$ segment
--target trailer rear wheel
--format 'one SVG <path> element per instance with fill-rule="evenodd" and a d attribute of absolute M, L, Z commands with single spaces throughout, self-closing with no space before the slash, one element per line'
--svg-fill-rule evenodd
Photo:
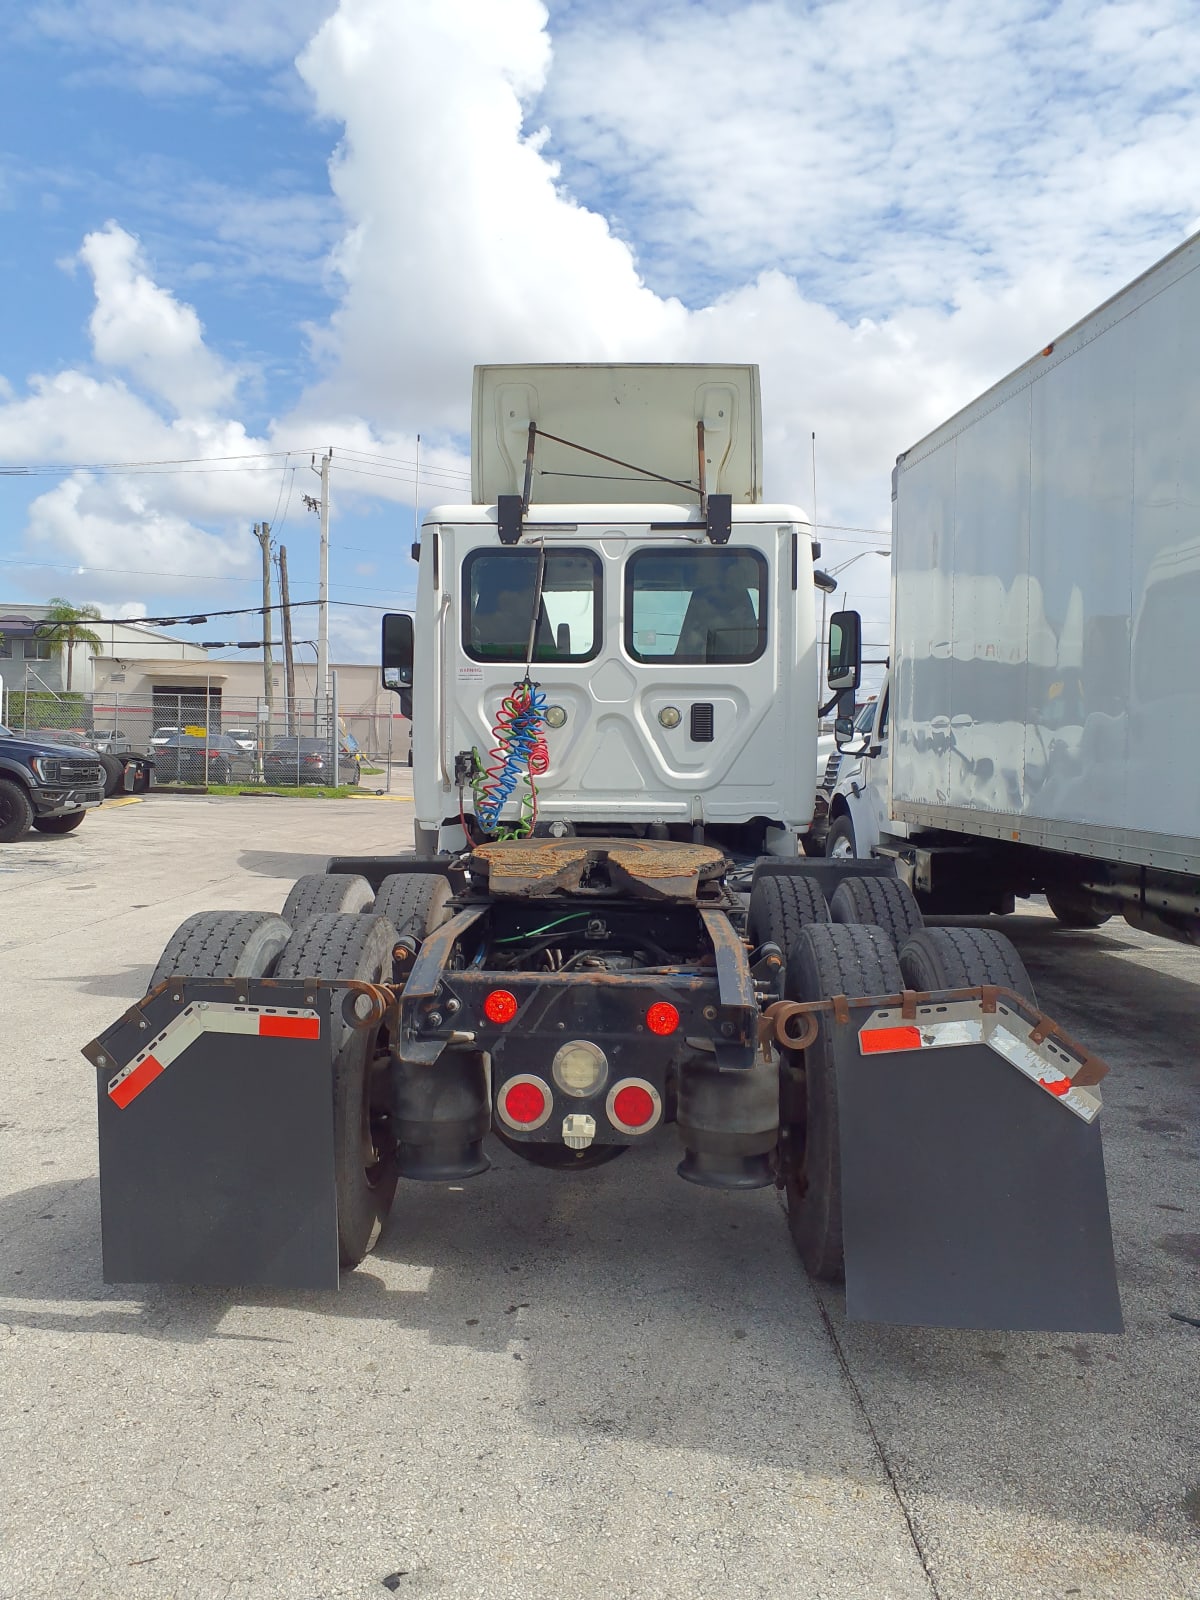
<path fill-rule="evenodd" d="M 926 928 L 912 935 L 900 949 L 900 964 L 905 987 L 923 992 L 991 985 L 1009 988 L 1037 1008 L 1036 992 L 1017 950 L 1005 936 L 989 929 L 963 928 Z"/>
<path fill-rule="evenodd" d="M 497 1128 L 493 1128 L 494 1134 L 505 1147 L 532 1165 L 557 1171 L 572 1170 L 579 1171 L 590 1170 L 608 1163 L 626 1152 L 629 1146 L 621 1144 L 594 1144 L 581 1151 L 562 1145 L 515 1140 Z"/>
<path fill-rule="evenodd" d="M 748 935 L 755 949 L 765 943 L 775 943 L 786 953 L 804 927 L 814 924 L 827 924 L 830 920 L 829 908 L 816 880 L 802 875 L 763 875 L 754 882 L 749 902 L 747 928 Z"/>
<path fill-rule="evenodd" d="M 371 885 L 365 877 L 353 874 L 308 874 L 297 880 L 290 891 L 281 912 L 283 919 L 294 928 L 316 915 L 336 913 L 357 913 L 370 907 L 373 897 Z"/>
<path fill-rule="evenodd" d="M 781 1087 L 780 1166 L 792 1239 L 808 1271 L 814 1278 L 837 1282 L 844 1277 L 840 1148 L 836 1075 L 832 1050 L 824 1021 L 816 1039 L 806 1050 L 785 1057 Z M 903 987 L 898 959 L 885 932 L 877 926 L 834 924 L 804 927 L 788 951 L 785 985 L 786 998 L 797 1001 L 823 1000 L 838 995 L 853 996 L 895 994 Z"/>
<path fill-rule="evenodd" d="M 409 933 L 421 939 L 446 919 L 451 891 L 448 880 L 442 874 L 423 872 L 391 875 L 383 880 L 375 899 L 375 911 L 389 920 L 399 936 Z"/>
<path fill-rule="evenodd" d="M 339 1260 L 344 1269 L 355 1268 L 375 1244 L 393 1203 L 398 1178 L 387 1069 L 389 1060 L 386 1027 L 355 1029 L 344 1023 L 335 1023 L 334 1098 L 335 1181 L 337 1205 Z M 383 916 L 332 913 L 315 916 L 295 929 L 278 963 L 277 976 L 330 980 L 353 979 L 374 983 L 391 978 L 395 929 Z"/>
<path fill-rule="evenodd" d="M 1070 887 L 1045 890 L 1045 897 L 1050 908 L 1059 923 L 1065 927 L 1079 929 L 1096 929 L 1109 920 L 1112 914 L 1093 896 L 1084 890 Z"/>
<path fill-rule="evenodd" d="M 923 927 L 923 918 L 914 896 L 907 885 L 894 878 L 870 877 L 852 877 L 840 882 L 829 903 L 831 920 L 836 924 L 878 925 L 887 933 L 898 950 L 913 933 Z"/>
<path fill-rule="evenodd" d="M 173 976 L 208 978 L 251 977 L 270 977 L 292 931 L 281 917 L 261 911 L 210 911 L 195 914 L 184 921 L 168 941 L 151 977 L 147 990 L 153 989 Z"/>

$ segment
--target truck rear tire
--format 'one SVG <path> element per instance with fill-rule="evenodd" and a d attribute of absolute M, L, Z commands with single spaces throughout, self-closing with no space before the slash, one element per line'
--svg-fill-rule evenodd
<path fill-rule="evenodd" d="M 846 879 L 838 885 L 829 903 L 830 915 L 833 922 L 839 924 L 874 925 L 882 928 L 889 936 L 898 951 L 910 936 L 924 926 L 923 917 L 914 896 L 907 885 L 894 878 L 855 878 Z"/>
<path fill-rule="evenodd" d="M 1076 929 L 1096 929 L 1109 920 L 1113 914 L 1084 890 L 1070 887 L 1045 890 L 1045 898 L 1057 921 L 1064 927 Z"/>
<path fill-rule="evenodd" d="M 1009 988 L 1036 1008 L 1038 1003 L 1034 986 L 1015 947 L 1003 934 L 987 929 L 963 928 L 925 928 L 912 935 L 900 949 L 900 964 L 905 987 L 920 991 L 932 991 L 992 985 Z"/>
<path fill-rule="evenodd" d="M 60 835 L 66 834 L 78 828 L 86 815 L 86 811 L 80 810 L 49 817 L 34 817 L 33 827 L 36 831 L 49 834 Z"/>
<path fill-rule="evenodd" d="M 753 885 L 748 908 L 747 933 L 755 949 L 766 943 L 774 943 L 786 954 L 804 927 L 815 924 L 827 924 L 830 920 L 829 906 L 815 880 L 802 875 L 781 875 L 762 875 Z"/>
<path fill-rule="evenodd" d="M 209 978 L 246 977 L 270 977 L 291 933 L 288 923 L 274 914 L 258 911 L 207 911 L 188 917 L 169 939 L 151 977 L 148 992 L 173 976 Z"/>
<path fill-rule="evenodd" d="M 411 934 L 420 940 L 446 919 L 451 890 L 448 880 L 441 874 L 420 872 L 390 875 L 382 881 L 375 899 L 375 911 L 389 920 L 399 936 Z"/>
<path fill-rule="evenodd" d="M 824 1018 L 816 1040 L 803 1052 L 787 1053 L 782 1071 L 780 1166 L 792 1239 L 808 1272 L 818 1280 L 837 1282 L 844 1278 L 839 1124 L 835 1064 Z M 795 1001 L 824 1000 L 836 995 L 863 996 L 899 993 L 903 986 L 899 963 L 886 933 L 877 926 L 835 924 L 805 927 L 788 951 L 784 996 Z"/>
<path fill-rule="evenodd" d="M 827 859 L 858 859 L 856 839 L 853 823 L 849 815 L 844 814 L 834 819 L 829 828 L 826 837 L 824 854 Z"/>
<path fill-rule="evenodd" d="M 281 912 L 282 919 L 294 928 L 317 915 L 336 913 L 357 913 L 370 907 L 373 897 L 371 885 L 365 877 L 349 874 L 308 874 L 297 880 L 290 891 Z"/>
<path fill-rule="evenodd" d="M 103 794 L 107 799 L 123 786 L 124 774 L 124 762 L 117 757 L 106 752 L 99 752 L 94 753 L 104 772 Z"/>
<path fill-rule="evenodd" d="M 335 1169 L 339 1258 L 342 1268 L 356 1268 L 376 1243 L 392 1206 L 398 1181 L 396 1146 L 391 1117 L 386 1029 L 380 1026 L 357 1030 L 335 1019 L 334 1093 L 333 1098 Z M 359 980 L 374 983 L 390 980 L 396 932 L 383 916 L 335 913 L 317 915 L 295 929 L 277 965 L 277 977 Z"/>
<path fill-rule="evenodd" d="M 0 843 L 14 842 L 26 836 L 33 826 L 34 812 L 26 790 L 18 781 L 0 777 Z"/>

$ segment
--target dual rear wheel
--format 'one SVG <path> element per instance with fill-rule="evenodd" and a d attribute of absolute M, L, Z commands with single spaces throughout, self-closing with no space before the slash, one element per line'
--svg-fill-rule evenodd
<path fill-rule="evenodd" d="M 379 982 L 391 977 L 393 948 L 400 933 L 424 934 L 445 919 L 450 888 L 442 875 L 421 873 L 388 877 L 375 896 L 367 879 L 351 875 L 310 875 L 294 884 L 280 916 L 262 912 L 204 912 L 188 918 L 169 940 L 150 979 L 149 990 L 173 977 L 307 978 Z M 354 1030 L 334 1012 L 333 1119 L 339 1260 L 344 1268 L 356 1267 L 376 1242 L 393 1202 L 398 1179 L 388 1091 L 388 1040 L 384 1026 Z"/>
<path fill-rule="evenodd" d="M 991 929 L 926 928 L 913 895 L 899 880 L 878 877 L 844 878 L 827 904 L 812 879 L 782 875 L 760 878 L 753 888 L 747 931 L 752 944 L 777 943 L 786 955 L 784 997 L 798 1002 L 894 994 L 906 989 L 923 992 L 994 985 L 1010 989 L 1036 1006 L 1036 994 L 1019 955 L 1008 939 Z M 818 1280 L 838 1282 L 844 1278 L 840 1144 L 836 1069 L 829 1029 L 822 1025 L 814 1042 L 802 1051 L 784 1052 L 780 1076 L 780 1133 L 777 1180 L 784 1193 L 790 1234 L 807 1271 Z"/>

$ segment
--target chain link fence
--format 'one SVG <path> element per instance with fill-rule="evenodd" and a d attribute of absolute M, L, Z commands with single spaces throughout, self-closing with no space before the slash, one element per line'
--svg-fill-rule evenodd
<path fill-rule="evenodd" d="M 332 696 L 268 702 L 261 697 L 227 695 L 217 688 L 156 689 L 143 695 L 71 693 L 28 687 L 4 692 L 0 722 L 12 729 L 121 756 L 148 755 L 155 763 L 154 784 L 266 786 L 274 787 L 356 785 L 380 775 L 390 776 L 390 764 L 407 762 L 409 750 L 408 727 L 396 728 L 394 717 L 337 708 Z"/>

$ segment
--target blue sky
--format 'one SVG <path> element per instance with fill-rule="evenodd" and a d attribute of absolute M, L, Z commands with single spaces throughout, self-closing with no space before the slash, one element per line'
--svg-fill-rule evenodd
<path fill-rule="evenodd" d="M 925 0 L 613 0 L 403 0 L 34 0 L 9 38 L 0 156 L 0 507 L 0 599 L 37 601 L 59 592 L 119 615 L 208 608 L 256 599 L 255 519 L 281 523 L 297 596 L 315 594 L 316 523 L 299 501 L 316 483 L 305 450 L 334 445 L 333 587 L 335 656 L 367 660 L 374 650 L 376 606 L 410 598 L 414 436 L 429 470 L 422 504 L 460 497 L 472 362 L 532 359 L 749 359 L 763 364 L 768 493 L 810 503 L 809 436 L 816 430 L 826 557 L 835 565 L 880 542 L 868 530 L 887 527 L 889 467 L 898 452 L 1200 226 L 1200 14 L 1184 0 L 1110 4 Z M 251 456 L 214 470 L 96 475 L 62 470 L 85 463 Z M 867 555 L 845 577 L 882 627 L 886 563 Z"/>

